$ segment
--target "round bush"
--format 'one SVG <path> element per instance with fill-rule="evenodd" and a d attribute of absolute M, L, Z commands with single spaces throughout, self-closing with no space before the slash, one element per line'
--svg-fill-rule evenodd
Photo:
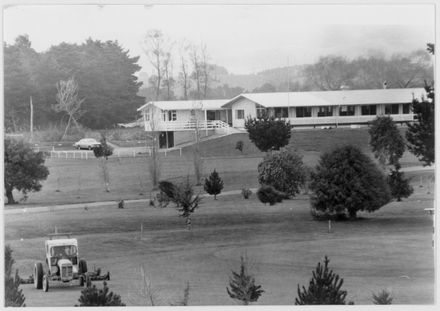
<path fill-rule="evenodd" d="M 285 150 L 283 151 L 275 151 L 267 155 L 261 163 L 259 164 L 258 169 L 259 176 L 258 177 L 259 183 L 263 185 L 269 185 L 280 191 L 288 194 L 294 196 L 300 192 L 300 188 L 304 185 L 306 178 L 305 168 L 302 161 L 302 157 L 290 151 Z"/>

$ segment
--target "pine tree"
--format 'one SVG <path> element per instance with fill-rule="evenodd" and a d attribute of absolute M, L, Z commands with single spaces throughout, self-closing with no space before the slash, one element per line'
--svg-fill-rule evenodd
<path fill-rule="evenodd" d="M 241 301 L 243 305 L 249 305 L 250 302 L 254 302 L 258 300 L 258 299 L 264 291 L 261 289 L 261 285 L 255 285 L 255 280 L 253 276 L 248 273 L 248 264 L 243 255 L 241 258 L 240 273 L 232 271 L 232 277 L 229 278 L 229 283 L 230 289 L 226 287 L 228 295 L 232 298 Z"/>
<path fill-rule="evenodd" d="M 8 244 L 5 248 L 5 307 L 24 307 L 25 298 L 22 292 L 22 289 L 19 289 L 20 282 L 20 278 L 18 274 L 18 268 L 15 272 L 14 277 L 12 274 L 12 268 L 15 261 L 12 257 L 12 250 Z"/>
<path fill-rule="evenodd" d="M 95 285 L 86 288 L 81 291 L 81 295 L 79 299 L 80 304 L 75 306 L 81 306 L 79 307 L 86 306 L 126 306 L 122 302 L 120 296 L 109 291 L 109 289 L 106 282 L 103 282 L 103 289 L 97 289 Z"/>
<path fill-rule="evenodd" d="M 215 169 L 214 170 L 210 175 L 205 181 L 204 190 L 208 193 L 212 195 L 214 195 L 214 199 L 216 200 L 216 195 L 220 194 L 222 189 L 223 189 L 223 181 L 218 174 Z"/>
<path fill-rule="evenodd" d="M 396 163 L 393 170 L 391 170 L 390 174 L 387 178 L 387 181 L 390 188 L 392 197 L 397 199 L 397 201 L 401 201 L 401 198 L 405 198 L 410 196 L 413 192 L 413 189 L 409 182 L 411 180 L 409 179 L 405 179 L 404 177 L 404 173 L 400 171 L 400 164 Z"/>
<path fill-rule="evenodd" d="M 186 220 L 187 229 L 190 230 L 191 228 L 191 216 L 194 212 L 199 206 L 201 199 L 198 195 L 194 195 L 194 191 L 193 187 L 189 181 L 189 177 L 185 182 L 176 187 L 174 194 L 174 199 L 177 205 L 177 209 L 180 213 L 180 216 L 185 218 Z"/>
<path fill-rule="evenodd" d="M 338 275 L 328 268 L 329 259 L 325 256 L 323 267 L 319 261 L 315 271 L 313 271 L 313 276 L 310 281 L 308 289 L 303 286 L 301 291 L 299 284 L 297 290 L 298 294 L 298 298 L 295 299 L 295 305 L 346 305 L 345 300 L 347 292 L 341 289 L 343 282 L 343 278 L 340 279 Z"/>

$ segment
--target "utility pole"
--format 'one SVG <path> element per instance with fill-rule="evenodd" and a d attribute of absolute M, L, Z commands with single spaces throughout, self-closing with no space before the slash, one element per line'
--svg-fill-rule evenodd
<path fill-rule="evenodd" d="M 30 132 L 31 142 L 33 142 L 33 109 L 32 96 L 30 96 Z"/>

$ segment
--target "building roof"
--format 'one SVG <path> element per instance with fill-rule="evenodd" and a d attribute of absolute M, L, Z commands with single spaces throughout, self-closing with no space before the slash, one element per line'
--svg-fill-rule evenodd
<path fill-rule="evenodd" d="M 218 100 L 190 100 L 168 101 L 150 101 L 136 110 L 140 111 L 151 105 L 153 105 L 163 110 L 189 110 L 193 109 L 214 110 L 219 110 L 223 108 L 220 108 L 230 100 L 227 99 L 222 99 Z"/>
<path fill-rule="evenodd" d="M 424 88 L 408 88 L 404 89 L 385 89 L 363 90 L 318 91 L 314 92 L 288 92 L 266 93 L 245 93 L 237 96 L 230 100 L 221 107 L 228 108 L 234 103 L 244 98 L 268 108 L 269 107 L 290 107 L 313 106 L 326 106 L 349 105 L 378 104 L 409 103 L 415 98 L 421 99 L 426 93 Z"/>

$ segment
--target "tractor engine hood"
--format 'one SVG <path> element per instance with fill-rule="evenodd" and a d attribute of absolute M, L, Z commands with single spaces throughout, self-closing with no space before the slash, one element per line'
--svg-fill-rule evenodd
<path fill-rule="evenodd" d="M 76 274 L 78 273 L 78 269 L 77 265 L 73 265 L 71 261 L 71 260 L 63 258 L 59 260 L 57 264 L 59 268 L 59 271 L 63 271 L 62 267 L 72 267 L 72 271 L 75 275 Z"/>

